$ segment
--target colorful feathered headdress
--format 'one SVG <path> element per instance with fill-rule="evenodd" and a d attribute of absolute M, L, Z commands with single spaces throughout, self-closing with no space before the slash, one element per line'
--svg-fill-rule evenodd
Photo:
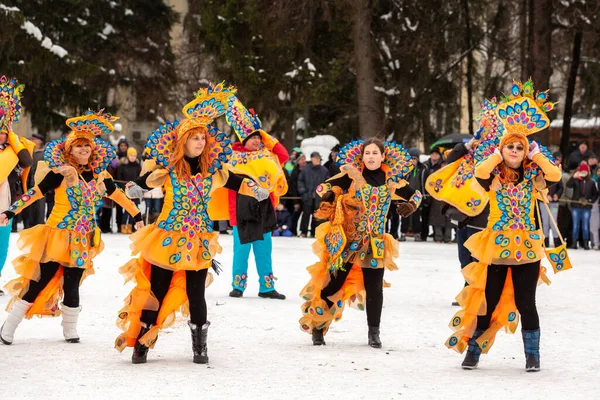
<path fill-rule="evenodd" d="M 533 83 L 531 79 L 524 83 L 515 81 L 511 88 L 510 95 L 506 97 L 502 103 L 498 105 L 495 111 L 503 125 L 507 133 L 519 133 L 525 136 L 533 134 L 549 127 L 550 122 L 546 114 L 554 108 L 555 103 L 548 101 L 548 91 L 540 92 L 535 93 Z"/>
<path fill-rule="evenodd" d="M 239 140 L 243 143 L 249 136 L 258 131 L 260 132 L 262 127 L 262 123 L 256 114 L 253 109 L 248 110 L 235 95 L 229 101 L 228 108 L 226 114 L 226 121 L 234 130 Z"/>
<path fill-rule="evenodd" d="M 67 119 L 65 124 L 71 129 L 71 133 L 66 137 L 64 145 L 66 151 L 68 152 L 72 144 L 76 139 L 83 138 L 89 140 L 90 142 L 94 142 L 95 137 L 99 137 L 104 134 L 110 134 L 114 129 L 112 123 L 116 121 L 119 117 L 113 116 L 102 109 L 96 113 L 95 111 L 88 110 L 84 115 Z"/>
<path fill-rule="evenodd" d="M 236 90 L 234 86 L 225 87 L 224 81 L 214 86 L 211 84 L 206 88 L 199 89 L 195 94 L 195 99 L 190 102 L 183 107 L 182 112 L 186 119 L 181 122 L 178 131 L 179 136 L 191 129 L 202 126 L 206 127 L 211 122 L 225 113 L 230 99 L 235 96 Z"/>
<path fill-rule="evenodd" d="M 2 76 L 0 79 L 0 130 L 4 132 L 8 132 L 12 130 L 12 123 L 18 120 L 21 114 L 21 104 L 20 97 L 25 85 L 23 85 L 18 83 L 17 79 L 15 78 L 8 80 L 6 76 Z"/>

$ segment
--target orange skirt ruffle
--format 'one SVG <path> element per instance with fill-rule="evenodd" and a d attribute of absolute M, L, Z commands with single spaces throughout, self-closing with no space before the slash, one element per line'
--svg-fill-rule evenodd
<path fill-rule="evenodd" d="M 218 242 L 218 232 L 204 233 L 197 232 L 194 237 L 190 238 L 185 233 L 164 230 L 153 224 L 144 227 L 129 237 L 133 241 L 130 246 L 133 255 L 139 254 L 146 260 L 152 264 L 175 271 L 182 270 L 202 270 L 210 267 L 215 254 L 220 253 L 222 249 Z"/>
<path fill-rule="evenodd" d="M 310 275 L 310 280 L 299 294 L 305 301 L 301 307 L 303 315 L 299 321 L 301 330 L 311 334 L 313 329 L 322 329 L 325 335 L 332 321 L 340 321 L 345 305 L 361 310 L 365 309 L 366 295 L 362 271 L 363 265 L 368 268 L 370 258 L 359 256 L 362 249 L 352 254 L 347 258 L 353 263 L 349 273 L 341 289 L 328 299 L 333 303 L 331 309 L 321 297 L 321 291 L 330 281 L 330 273 L 328 267 L 328 257 L 324 240 L 331 226 L 331 222 L 325 222 L 316 229 L 316 240 L 313 246 L 313 251 L 318 257 L 320 261 L 306 268 Z M 399 269 L 392 259 L 398 256 L 398 243 L 387 233 L 384 237 L 385 248 L 384 257 L 379 263 L 381 268 L 385 267 L 390 270 Z M 384 287 L 391 286 L 384 281 Z"/>
<path fill-rule="evenodd" d="M 485 264 L 517 265 L 521 263 L 531 263 L 540 260 L 546 256 L 542 247 L 543 235 L 541 230 L 532 231 L 518 230 L 509 230 L 497 231 L 487 228 L 473 235 L 466 241 L 464 245 L 471 253 L 472 257 Z"/>
<path fill-rule="evenodd" d="M 25 317 L 29 319 L 34 315 L 43 316 L 57 316 L 61 314 L 58 304 L 63 295 L 62 280 L 65 268 L 81 268 L 85 270 L 81 279 L 81 283 L 88 276 L 94 273 L 92 259 L 103 250 L 104 245 L 101 241 L 97 247 L 90 247 L 92 234 L 82 235 L 75 232 L 50 226 L 43 224 L 22 231 L 16 244 L 23 253 L 12 262 L 19 277 L 9 281 L 5 287 L 13 296 L 6 309 L 9 310 L 13 301 L 20 299 L 27 293 L 31 281 L 39 281 L 41 274 L 40 264 L 50 262 L 58 262 L 61 266 L 46 287 L 40 293 L 27 313 Z"/>
<path fill-rule="evenodd" d="M 199 270 L 209 268 L 212 264 L 212 260 L 222 249 L 218 242 L 218 233 L 201 233 L 198 237 L 195 251 L 188 252 L 184 242 L 178 247 L 172 232 L 166 231 L 153 225 L 149 225 L 129 237 L 134 241 L 131 246 L 134 253 L 142 253 L 139 257 L 131 260 L 119 270 L 124 277 L 125 283 L 133 281 L 136 285 L 125 300 L 124 305 L 118 315 L 116 325 L 124 331 L 115 341 L 115 348 L 119 351 L 123 351 L 127 347 L 134 347 L 141 328 L 141 315 L 144 310 L 158 311 L 157 323 L 140 339 L 140 343 L 152 348 L 156 341 L 160 330 L 169 327 L 175 322 L 178 310 L 184 317 L 189 316 L 189 305 L 186 290 L 186 270 Z M 153 264 L 162 268 L 174 270 L 170 286 L 161 306 L 152 292 L 150 280 L 151 274 L 151 268 Z M 185 252 L 184 256 L 185 260 L 194 254 L 201 259 L 196 262 L 185 262 L 181 259 L 171 264 L 167 259 L 167 253 L 172 255 L 175 252 Z M 212 283 L 213 279 L 212 273 L 207 273 L 206 288 Z M 200 246 L 204 249 L 202 253 L 197 250 Z M 165 246 L 166 237 L 173 239 L 167 241 Z"/>
<path fill-rule="evenodd" d="M 480 262 L 473 262 L 464 268 L 462 272 L 466 281 L 470 285 L 465 287 L 456 298 L 462 309 L 454 315 L 449 325 L 454 332 L 445 343 L 447 347 L 461 353 L 468 347 L 468 342 L 475 332 L 477 324 L 477 317 L 487 315 L 487 305 L 485 295 L 485 289 L 487 281 L 487 272 L 488 264 Z M 498 331 L 503 328 L 509 333 L 515 332 L 519 322 L 519 317 L 514 298 L 514 292 L 511 269 L 509 269 L 503 290 L 498 304 L 492 315 L 489 328 L 478 338 L 477 342 L 481 348 L 483 353 L 487 353 L 493 344 Z M 538 285 L 542 283 L 551 284 L 546 275 L 546 267 L 540 266 Z"/>

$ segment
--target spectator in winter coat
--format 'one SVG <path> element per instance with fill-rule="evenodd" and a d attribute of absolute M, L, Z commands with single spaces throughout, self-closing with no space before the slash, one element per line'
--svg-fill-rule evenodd
<path fill-rule="evenodd" d="M 23 219 L 25 230 L 39 224 L 43 224 L 45 220 L 46 199 L 45 197 L 38 200 L 23 211 Z M 33 162 L 28 176 L 27 187 L 31 188 L 35 186 L 35 182 L 34 178 L 39 161 L 43 161 L 44 145 L 44 137 L 38 133 L 34 133 L 30 139 L 31 142 L 35 145 L 32 156 Z"/>
<path fill-rule="evenodd" d="M 319 208 L 320 198 L 316 193 L 317 187 L 330 177 L 329 172 L 325 167 L 321 165 L 321 155 L 317 152 L 311 153 L 311 164 L 309 165 L 300 172 L 298 180 L 298 190 L 303 202 L 303 213 L 300 228 L 302 237 L 307 237 L 309 226 L 309 221 L 315 211 Z M 316 228 L 320 223 L 312 217 L 311 230 L 311 234 L 314 238 Z"/>
<path fill-rule="evenodd" d="M 301 149 L 297 147 L 295 147 L 290 153 L 288 161 L 287 160 L 284 165 L 284 169 L 290 176 L 292 172 L 297 163 L 298 158 L 302 153 Z"/>
<path fill-rule="evenodd" d="M 575 151 L 569 155 L 568 164 L 575 164 L 579 165 L 582 161 L 586 161 L 586 163 L 588 159 L 592 154 L 592 152 L 588 150 L 588 147 L 587 142 L 584 141 L 579 144 L 578 151 Z"/>
<path fill-rule="evenodd" d="M 429 234 L 429 213 L 431 202 L 431 197 L 425 189 L 425 184 L 429 174 L 427 166 L 419 161 L 420 154 L 420 150 L 412 147 L 409 151 L 414 167 L 413 171 L 405 179 L 409 182 L 409 186 L 423 194 L 423 199 L 420 206 L 412 215 L 402 220 L 400 241 L 406 241 L 405 235 L 408 231 L 409 225 L 411 226 L 415 241 L 426 241 Z"/>
<path fill-rule="evenodd" d="M 301 170 L 307 166 L 307 161 L 304 154 L 300 153 L 297 158 L 297 162 L 290 176 L 288 183 L 288 197 L 300 197 L 298 190 L 298 180 Z M 303 203 L 301 199 L 288 200 L 288 209 L 292 211 L 292 222 L 291 229 L 293 236 L 297 236 L 298 223 L 302 214 L 302 205 Z"/>
<path fill-rule="evenodd" d="M 439 147 L 435 146 L 431 151 L 430 154 L 430 158 L 424 163 L 425 165 L 428 169 L 430 174 L 438 170 L 442 167 L 443 158 Z"/>
<path fill-rule="evenodd" d="M 550 247 L 549 234 L 551 229 L 552 233 L 554 245 L 556 248 L 562 244 L 559 238 L 559 232 L 557 232 L 555 227 L 550 218 L 548 211 L 542 202 L 538 200 L 538 205 L 542 219 L 542 226 L 545 238 L 545 246 Z M 558 220 L 559 200 L 564 191 L 564 187 L 562 181 L 560 181 L 548 188 L 547 199 L 548 207 L 551 213 L 552 218 L 556 221 Z"/>
<path fill-rule="evenodd" d="M 291 237 L 292 233 L 290 229 L 292 222 L 292 217 L 289 211 L 285 207 L 282 203 L 279 203 L 276 208 L 276 217 L 277 229 L 273 233 L 274 236 L 278 236 Z"/>
<path fill-rule="evenodd" d="M 594 204 L 598 199 L 598 190 L 595 182 L 591 179 L 589 166 L 582 162 L 579 167 L 577 172 L 567 181 L 567 186 L 573 189 L 571 209 L 573 220 L 573 234 L 572 234 L 575 249 L 581 228 L 583 235 L 583 246 L 585 250 L 589 250 L 590 226 L 591 210 Z"/>
<path fill-rule="evenodd" d="M 141 166 L 137 156 L 136 148 L 130 147 L 127 150 L 127 155 L 125 159 L 121 161 L 117 168 L 116 177 L 116 181 L 126 182 L 135 181 L 140 176 L 141 170 Z M 120 233 L 129 234 L 133 233 L 133 227 L 135 223 L 132 216 L 123 210 L 120 228 Z M 132 201 L 137 205 L 139 205 L 140 201 L 139 199 L 133 199 Z"/>
<path fill-rule="evenodd" d="M 591 239 L 593 247 L 600 251 L 600 195 L 599 198 L 593 205 L 590 220 L 590 227 Z M 599 174 L 598 161 L 598 157 L 593 153 L 588 159 L 588 164 L 590 167 L 590 174 L 592 178 L 596 183 L 596 186 L 600 194 L 600 190 L 598 174 Z"/>

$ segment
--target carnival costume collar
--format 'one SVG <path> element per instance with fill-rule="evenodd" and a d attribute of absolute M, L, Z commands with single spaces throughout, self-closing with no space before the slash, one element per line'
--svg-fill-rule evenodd
<path fill-rule="evenodd" d="M 15 78 L 8 80 L 6 76 L 2 76 L 0 79 L 0 131 L 7 133 L 12 131 L 12 123 L 18 121 L 21 114 L 21 109 L 22 109 L 20 97 L 25 85 L 23 85 L 18 83 L 17 79 Z"/>
<path fill-rule="evenodd" d="M 234 96 L 236 91 L 234 87 L 225 87 L 223 82 L 217 85 L 210 84 L 208 88 L 204 88 L 195 93 L 196 98 L 182 108 L 182 112 L 185 118 L 181 120 L 168 121 L 152 132 L 148 139 L 144 152 L 161 167 L 172 171 L 171 158 L 177 145 L 185 145 L 177 143 L 177 139 L 186 132 L 191 129 L 202 126 L 207 128 L 208 134 L 206 141 L 210 162 L 208 171 L 211 175 L 222 168 L 223 164 L 228 162 L 232 152 L 229 138 L 215 126 L 211 125 L 212 121 L 225 113 L 229 99 Z"/>
<path fill-rule="evenodd" d="M 404 177 L 412 171 L 414 167 L 411 161 L 411 157 L 406 149 L 401 145 L 392 141 L 384 143 L 385 150 L 384 157 L 381 167 L 386 177 L 386 184 L 397 183 L 401 181 Z M 351 142 L 340 149 L 337 162 L 340 167 L 347 165 L 352 167 L 362 174 L 364 167 L 362 159 L 363 155 L 363 140 L 359 139 Z"/>
<path fill-rule="evenodd" d="M 106 169 L 116 157 L 116 151 L 114 146 L 99 136 L 103 134 L 110 134 L 114 129 L 112 123 L 119 118 L 110 115 L 101 110 L 97 113 L 92 111 L 88 111 L 82 116 L 71 118 L 66 121 L 66 125 L 73 130 L 68 135 L 56 140 L 50 141 L 46 146 L 44 150 L 44 160 L 51 169 L 60 167 L 68 164 L 64 156 L 66 152 L 70 151 L 71 146 L 74 141 L 81 138 L 89 140 L 93 145 L 93 150 L 88 164 L 91 168 L 92 172 L 96 176 Z"/>

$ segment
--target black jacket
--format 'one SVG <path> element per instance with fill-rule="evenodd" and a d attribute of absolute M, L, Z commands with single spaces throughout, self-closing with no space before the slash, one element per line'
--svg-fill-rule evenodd
<path fill-rule="evenodd" d="M 116 170 L 116 174 L 115 179 L 123 182 L 116 182 L 119 187 L 124 188 L 126 183 L 130 181 L 134 181 L 140 176 L 141 170 L 141 166 L 138 160 L 132 163 L 127 159 L 121 161 Z"/>
<path fill-rule="evenodd" d="M 310 164 L 301 170 L 298 179 L 298 191 L 304 203 L 311 203 L 313 199 L 316 200 L 315 208 L 319 206 L 320 200 L 319 196 L 315 193 L 318 186 L 326 181 L 330 177 L 329 172 L 323 165 L 314 165 Z"/>
<path fill-rule="evenodd" d="M 585 205 L 578 203 L 571 203 L 571 207 L 578 208 L 592 208 L 597 199 L 599 195 L 597 187 L 596 182 L 589 177 L 585 179 L 581 180 L 572 176 L 567 183 L 567 187 L 573 188 L 573 194 L 571 200 L 576 201 L 587 200 L 590 204 Z"/>
<path fill-rule="evenodd" d="M 276 223 L 278 227 L 282 227 L 284 226 L 291 227 L 292 223 L 292 217 L 290 213 L 285 207 L 282 211 L 276 210 Z"/>
<path fill-rule="evenodd" d="M 265 233 L 274 231 L 277 227 L 276 215 L 270 198 L 259 202 L 252 197 L 237 194 L 236 199 L 236 204 L 237 226 L 240 243 L 244 244 L 260 240 L 262 240 Z"/>

